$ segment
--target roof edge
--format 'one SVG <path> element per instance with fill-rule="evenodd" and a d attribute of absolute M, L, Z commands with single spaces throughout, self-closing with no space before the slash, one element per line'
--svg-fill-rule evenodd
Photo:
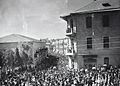
<path fill-rule="evenodd" d="M 109 8 L 105 9 L 97 10 L 89 11 L 79 12 L 75 12 L 69 14 L 80 14 L 89 13 L 93 13 L 102 12 L 115 11 L 119 11 L 120 10 L 120 6 L 119 8 L 111 8 L 107 9 Z"/>
<path fill-rule="evenodd" d="M 92 13 L 105 12 L 118 11 L 120 10 L 120 6 L 119 8 L 114 8 L 106 9 L 96 10 L 90 11 L 78 12 L 74 12 L 64 16 L 61 16 L 59 17 L 65 20 L 67 20 L 67 16 L 68 17 L 74 14 L 79 14 Z"/>

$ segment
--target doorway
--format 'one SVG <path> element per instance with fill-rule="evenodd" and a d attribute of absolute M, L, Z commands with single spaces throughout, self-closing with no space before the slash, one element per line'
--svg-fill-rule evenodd
<path fill-rule="evenodd" d="M 109 65 L 109 57 L 105 57 L 104 60 L 104 64 Z"/>
<path fill-rule="evenodd" d="M 97 65 L 97 55 L 85 55 L 83 56 L 84 66 L 88 68 L 92 68 L 93 66 Z"/>

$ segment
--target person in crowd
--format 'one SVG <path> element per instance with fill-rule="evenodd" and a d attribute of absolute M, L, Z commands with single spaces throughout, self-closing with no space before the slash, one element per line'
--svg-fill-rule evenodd
<path fill-rule="evenodd" d="M 91 69 L 82 68 L 82 70 L 77 70 L 71 69 L 73 70 L 60 71 L 55 68 L 50 68 L 47 70 L 38 71 L 34 71 L 35 69 L 32 71 L 18 71 L 20 70 L 14 71 L 9 70 L 5 71 L 2 71 L 1 73 L 0 86 L 119 86 L 120 84 L 120 69 L 116 67 L 111 67 L 108 69 L 104 69 L 98 70 L 98 68 L 93 67 L 95 68 Z"/>

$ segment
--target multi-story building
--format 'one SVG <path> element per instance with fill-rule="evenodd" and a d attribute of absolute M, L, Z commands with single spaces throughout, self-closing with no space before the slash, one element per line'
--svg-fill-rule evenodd
<path fill-rule="evenodd" d="M 68 38 L 62 38 L 60 39 L 55 39 L 51 40 L 51 42 L 52 48 L 54 53 L 58 53 L 64 55 L 66 55 L 66 52 L 67 46 L 69 43 L 68 44 L 69 40 Z"/>
<path fill-rule="evenodd" d="M 11 50 L 15 51 L 17 47 L 19 50 L 21 56 L 22 51 L 24 50 L 26 54 L 30 57 L 32 57 L 35 62 L 35 57 L 34 56 L 36 52 L 39 48 L 43 48 L 47 45 L 46 44 L 45 42 L 42 42 L 36 39 L 21 35 L 17 34 L 11 34 L 0 38 L 0 50 Z"/>
<path fill-rule="evenodd" d="M 63 55 L 66 55 L 66 50 L 70 41 L 70 39 L 68 38 L 61 38 L 59 39 L 41 39 L 42 42 L 46 42 L 46 47 L 47 47 L 49 52 Z"/>
<path fill-rule="evenodd" d="M 68 36 L 71 40 L 70 46 L 68 50 L 68 51 L 72 51 L 69 53 L 68 52 L 69 63 L 69 67 L 74 67 L 79 68 L 85 66 L 87 66 L 96 65 L 96 66 L 105 64 L 110 65 L 120 65 L 120 0 L 94 0 L 94 1 L 87 5 L 68 15 L 62 16 L 60 17 L 67 21 L 67 25 L 66 36 Z"/>

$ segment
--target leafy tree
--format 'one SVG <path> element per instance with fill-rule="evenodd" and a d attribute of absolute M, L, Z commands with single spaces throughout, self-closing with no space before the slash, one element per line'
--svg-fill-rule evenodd
<path fill-rule="evenodd" d="M 3 53 L 4 52 L 0 51 L 0 67 L 3 67 Z"/>
<path fill-rule="evenodd" d="M 37 50 L 36 51 L 36 52 L 34 56 L 35 56 L 35 61 L 36 59 L 35 64 L 36 68 L 38 69 L 42 69 L 44 65 L 45 68 L 44 62 L 45 64 L 44 59 L 48 57 L 47 56 L 48 52 L 47 54 L 48 50 L 47 48 L 41 48 Z"/>
<path fill-rule="evenodd" d="M 22 57 L 21 57 L 23 61 L 23 64 L 26 66 L 32 64 L 33 64 L 33 60 L 31 56 L 27 56 L 29 55 L 24 51 L 22 51 Z"/>
<path fill-rule="evenodd" d="M 22 48 L 21 51 L 22 49 L 21 53 L 21 57 L 23 61 L 25 67 L 26 66 L 32 64 L 33 64 L 33 60 L 31 52 L 32 48 L 30 43 L 22 43 L 21 48 Z"/>
<path fill-rule="evenodd" d="M 23 49 L 27 51 L 31 48 L 30 47 L 28 44 L 22 44 Z"/>
<path fill-rule="evenodd" d="M 33 58 L 29 56 L 29 58 L 28 65 L 34 64 L 33 63 Z"/>
<path fill-rule="evenodd" d="M 15 59 L 15 65 L 18 66 L 22 66 L 23 65 L 23 61 L 21 57 L 20 58 L 19 50 L 20 49 L 16 48 Z"/>
<path fill-rule="evenodd" d="M 5 59 L 3 59 L 5 66 L 7 66 L 13 68 L 14 66 L 14 52 L 11 50 L 6 50 L 4 53 L 4 57 L 3 58 Z"/>
<path fill-rule="evenodd" d="M 29 59 L 27 54 L 23 51 L 22 52 L 22 56 L 23 64 L 26 65 L 28 64 Z"/>
<path fill-rule="evenodd" d="M 48 54 L 48 49 L 47 48 L 44 48 L 40 49 L 36 51 L 37 55 L 35 53 L 35 55 L 39 57 L 36 57 L 36 68 L 39 70 L 47 69 L 54 66 L 57 66 L 57 64 L 59 60 L 60 59 L 56 56 L 51 54 Z"/>

